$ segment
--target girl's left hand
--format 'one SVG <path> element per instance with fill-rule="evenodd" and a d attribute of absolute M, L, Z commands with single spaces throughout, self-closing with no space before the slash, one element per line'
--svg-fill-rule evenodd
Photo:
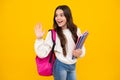
<path fill-rule="evenodd" d="M 82 53 L 82 50 L 80 49 L 75 49 L 77 50 L 73 50 L 73 56 L 78 58 Z"/>

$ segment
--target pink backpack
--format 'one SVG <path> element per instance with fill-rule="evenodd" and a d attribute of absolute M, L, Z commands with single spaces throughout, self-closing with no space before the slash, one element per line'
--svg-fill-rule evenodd
<path fill-rule="evenodd" d="M 56 34 L 55 30 L 51 30 L 52 36 L 51 35 L 53 43 L 52 49 L 49 53 L 47 57 L 43 58 L 38 58 L 40 57 L 36 56 L 36 62 L 38 74 L 42 76 L 51 76 L 53 71 L 53 67 L 55 59 L 54 49 L 56 38 Z"/>

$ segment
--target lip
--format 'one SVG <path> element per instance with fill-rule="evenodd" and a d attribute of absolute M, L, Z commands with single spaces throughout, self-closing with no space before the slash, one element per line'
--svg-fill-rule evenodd
<path fill-rule="evenodd" d="M 60 21 L 56 21 L 58 22 L 62 22 L 62 20 Z"/>
<path fill-rule="evenodd" d="M 57 24 L 62 24 L 64 22 L 57 22 Z"/>
<path fill-rule="evenodd" d="M 60 26 L 62 26 L 63 22 L 64 21 L 60 22 L 58 22 L 56 23 Z"/>
<path fill-rule="evenodd" d="M 59 24 L 63 22 L 64 21 L 57 21 L 58 24 L 59 22 Z"/>

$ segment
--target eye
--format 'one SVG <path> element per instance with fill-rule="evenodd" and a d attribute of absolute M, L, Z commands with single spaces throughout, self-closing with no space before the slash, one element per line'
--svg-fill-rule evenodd
<path fill-rule="evenodd" d="M 61 17 L 64 17 L 64 14 L 60 14 Z"/>

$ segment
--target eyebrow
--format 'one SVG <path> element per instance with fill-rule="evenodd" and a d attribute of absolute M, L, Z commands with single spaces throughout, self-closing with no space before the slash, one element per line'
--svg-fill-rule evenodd
<path fill-rule="evenodd" d="M 64 13 L 59 13 L 62 14 L 64 15 Z M 57 12 L 56 15 L 58 15 Z"/>

